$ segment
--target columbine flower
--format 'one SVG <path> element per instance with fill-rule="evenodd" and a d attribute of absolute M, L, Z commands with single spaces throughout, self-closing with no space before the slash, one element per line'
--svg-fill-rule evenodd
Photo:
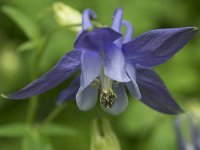
<path fill-rule="evenodd" d="M 117 9 L 114 15 L 112 28 L 98 28 L 90 29 L 93 27 L 90 21 L 90 17 L 94 18 L 95 14 L 90 10 L 83 11 L 83 30 L 79 35 L 74 45 L 74 50 L 62 57 L 60 61 L 47 73 L 18 92 L 8 95 L 9 98 L 16 99 L 22 99 L 30 97 L 34 95 L 40 94 L 58 85 L 79 69 L 81 70 L 81 74 L 70 84 L 68 88 L 62 91 L 58 98 L 58 102 L 60 103 L 67 99 L 73 99 L 75 96 L 78 107 L 82 110 L 90 110 L 96 103 L 99 90 L 100 92 L 100 102 L 103 109 L 113 114 L 119 114 L 126 108 L 128 101 L 124 85 L 125 82 L 131 94 L 146 104 L 155 109 L 162 112 L 174 114 L 181 111 L 180 107 L 175 102 L 172 98 L 158 75 L 149 68 L 165 62 L 171 57 L 190 40 L 195 33 L 196 28 L 189 27 L 185 28 L 152 30 L 131 41 L 132 33 L 132 28 L 127 21 L 122 21 L 122 9 Z M 127 27 L 127 31 L 122 42 L 122 37 L 121 37 L 120 30 L 123 23 Z"/>

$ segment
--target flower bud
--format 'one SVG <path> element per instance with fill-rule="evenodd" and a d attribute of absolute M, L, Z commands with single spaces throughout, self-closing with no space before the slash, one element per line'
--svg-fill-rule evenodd
<path fill-rule="evenodd" d="M 92 124 L 91 141 L 91 150 L 121 150 L 120 145 L 116 136 L 112 129 L 108 120 L 106 119 L 95 119 Z"/>
<path fill-rule="evenodd" d="M 55 17 L 57 21 L 60 26 L 67 26 L 80 25 L 80 26 L 78 26 L 70 27 L 71 30 L 75 31 L 79 31 L 81 30 L 81 25 L 82 18 L 81 13 L 77 10 L 68 5 L 65 4 L 61 2 L 56 2 L 53 4 L 53 8 L 55 15 Z"/>

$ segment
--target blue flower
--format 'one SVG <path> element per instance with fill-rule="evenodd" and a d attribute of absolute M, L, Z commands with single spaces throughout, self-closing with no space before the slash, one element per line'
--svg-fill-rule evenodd
<path fill-rule="evenodd" d="M 24 99 L 45 92 L 61 83 L 78 70 L 81 69 L 81 74 L 75 78 L 69 86 L 61 92 L 58 98 L 58 103 L 62 103 L 64 100 L 71 99 L 76 99 L 79 109 L 86 111 L 94 107 L 100 90 L 100 102 L 103 109 L 113 114 L 118 114 L 124 111 L 128 104 L 128 100 L 125 89 L 125 84 L 132 95 L 154 109 L 164 113 L 175 114 L 182 111 L 170 95 L 159 76 L 150 68 L 152 67 L 161 64 L 168 60 L 190 40 L 196 32 L 196 28 L 190 27 L 171 29 L 160 29 L 147 32 L 132 40 L 133 31 L 131 25 L 126 21 L 122 21 L 122 9 L 117 9 L 114 14 L 112 28 L 107 27 L 101 28 L 96 28 L 92 29 L 93 27 L 90 21 L 90 18 L 95 18 L 96 14 L 88 9 L 83 12 L 83 29 L 79 34 L 72 51 L 63 56 L 57 64 L 48 72 L 19 91 L 9 95 L 6 97 L 13 99 Z M 124 38 L 120 35 L 122 25 L 126 25 L 127 29 Z"/>

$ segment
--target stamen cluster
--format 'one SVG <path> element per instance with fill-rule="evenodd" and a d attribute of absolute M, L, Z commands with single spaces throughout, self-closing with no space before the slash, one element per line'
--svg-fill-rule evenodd
<path fill-rule="evenodd" d="M 113 105 L 117 98 L 117 95 L 111 90 L 109 91 L 102 91 L 100 98 L 100 102 L 104 107 L 108 109 L 108 108 L 112 108 Z"/>

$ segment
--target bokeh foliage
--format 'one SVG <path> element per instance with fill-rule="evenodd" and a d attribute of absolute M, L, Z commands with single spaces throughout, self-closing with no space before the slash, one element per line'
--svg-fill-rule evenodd
<path fill-rule="evenodd" d="M 55 64 L 61 56 L 72 49 L 77 33 L 66 27 L 58 27 L 52 7 L 56 0 L 1 0 L 0 25 L 0 93 L 6 93 L 17 90 L 21 88 L 33 79 L 33 69 L 37 77 L 45 72 Z M 27 145 L 33 144 L 47 150 L 56 149 L 56 150 L 73 149 L 88 150 L 90 146 L 90 130 L 92 121 L 96 116 L 95 109 L 87 112 L 83 112 L 79 110 L 74 102 L 69 102 L 68 106 L 62 111 L 54 121 L 57 126 L 46 127 L 47 133 L 53 130 L 59 129 L 58 133 L 65 131 L 67 136 L 63 135 L 45 134 L 37 127 L 28 134 L 29 129 L 24 123 L 26 116 L 28 100 L 18 101 L 12 101 L 6 100 L 0 97 L 0 149 L 12 150 L 29 149 Z M 157 28 L 192 26 L 200 27 L 200 17 L 199 13 L 200 7 L 200 0 L 154 0 L 154 1 L 140 0 L 61 0 L 66 4 L 82 12 L 85 8 L 90 8 L 96 12 L 98 16 L 98 20 L 101 24 L 110 26 L 113 11 L 118 7 L 124 8 L 124 18 L 130 21 L 134 27 L 136 36 L 145 31 Z M 153 150 L 158 149 L 163 150 L 176 149 L 176 140 L 172 122 L 174 116 L 169 116 L 157 113 L 139 102 L 130 98 L 129 105 L 126 111 L 118 116 L 112 116 L 100 111 L 101 115 L 108 118 L 120 142 L 122 150 Z M 200 37 L 198 34 L 194 39 L 179 52 L 175 57 L 165 64 L 157 67 L 156 69 L 172 93 L 175 98 L 186 111 L 191 111 L 194 105 L 196 109 L 199 109 L 200 91 Z M 36 117 L 36 122 L 41 122 L 50 111 L 56 107 L 55 102 L 57 95 L 62 88 L 66 87 L 70 80 L 44 94 L 40 95 L 39 100 L 39 107 Z M 32 68 L 32 63 L 34 59 L 36 49 L 41 49 L 43 52 L 42 58 L 38 60 L 38 64 L 37 68 Z M 9 10 L 9 7 L 16 9 L 26 16 L 30 22 L 23 20 L 17 20 L 19 15 L 17 12 L 12 13 L 13 10 Z M 10 12 L 15 15 L 11 17 L 7 16 Z M 45 46 L 41 46 L 47 37 Z M 13 123 L 18 124 L 12 129 Z M 21 138 L 22 134 L 27 135 Z M 10 130 L 10 133 L 5 132 Z M 23 141 L 23 146 L 20 145 Z"/>

